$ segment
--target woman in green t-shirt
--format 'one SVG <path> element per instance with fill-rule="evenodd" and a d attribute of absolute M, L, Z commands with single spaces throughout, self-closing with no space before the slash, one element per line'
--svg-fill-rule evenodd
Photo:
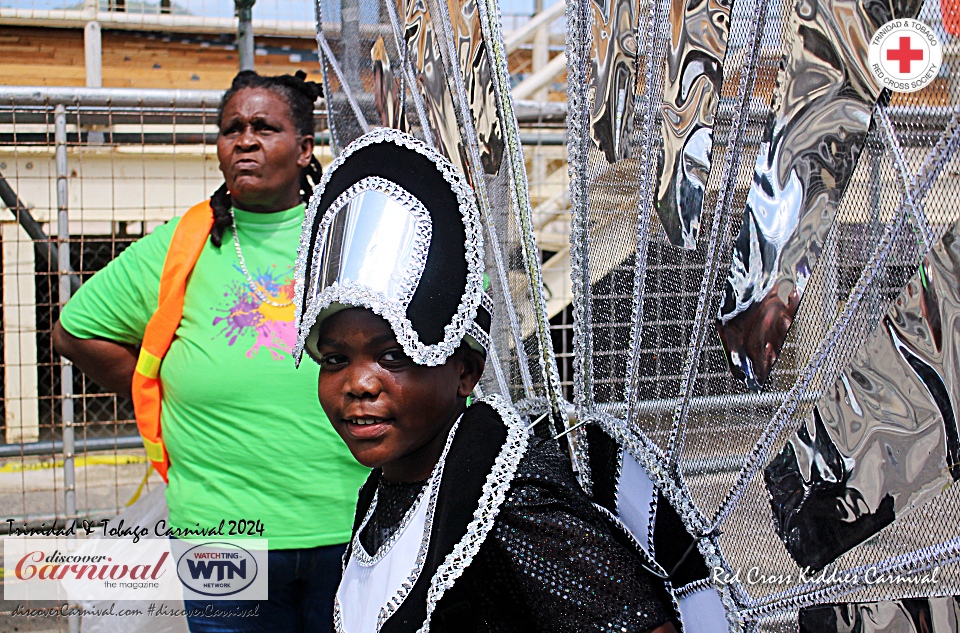
<path fill-rule="evenodd" d="M 169 456 L 168 525 L 173 535 L 189 529 L 215 528 L 223 521 L 242 521 L 262 527 L 269 544 L 268 574 L 269 599 L 258 603 L 213 601 L 216 611 L 246 610 L 256 605 L 258 617 L 187 617 L 191 631 L 326 631 L 332 624 L 332 601 L 339 579 L 342 552 L 349 537 L 356 494 L 368 471 L 356 463 L 329 424 L 316 399 L 317 367 L 296 370 L 290 355 L 295 343 L 293 269 L 306 202 L 321 171 L 314 152 L 313 104 L 321 92 L 318 83 L 303 81 L 307 75 L 264 77 L 250 71 L 240 73 L 222 99 L 218 113 L 218 159 L 226 182 L 210 199 L 215 221 L 186 285 L 182 318 L 160 368 L 162 440 Z M 62 312 L 54 331 L 55 348 L 101 385 L 128 397 L 146 323 L 157 309 L 160 274 L 178 219 L 174 219 L 134 244 L 83 285 Z M 188 601 L 186 607 L 202 611 L 206 603 Z"/>

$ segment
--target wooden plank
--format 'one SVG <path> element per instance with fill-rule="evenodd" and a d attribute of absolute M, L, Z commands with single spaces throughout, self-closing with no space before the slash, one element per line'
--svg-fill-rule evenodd
<path fill-rule="evenodd" d="M 78 67 L 23 64 L 0 64 L 0 84 L 7 85 L 33 85 L 56 86 L 83 86 L 85 82 L 85 71 L 83 67 Z"/>

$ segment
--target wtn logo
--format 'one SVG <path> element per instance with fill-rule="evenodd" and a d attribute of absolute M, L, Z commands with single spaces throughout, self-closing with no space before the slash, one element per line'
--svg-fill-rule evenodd
<path fill-rule="evenodd" d="M 217 561 L 209 560 L 192 560 L 188 559 L 187 564 L 191 577 L 195 580 L 203 579 L 210 580 L 216 570 L 216 576 L 215 580 L 220 581 L 225 578 L 230 579 L 234 579 L 236 575 L 243 579 L 247 579 L 247 571 L 246 560 L 242 560 L 237 564 L 228 560 Z"/>
<path fill-rule="evenodd" d="M 236 545 L 228 543 L 209 543 L 190 547 L 179 558 L 176 571 L 184 587 L 202 595 L 214 597 L 233 596 L 250 586 L 256 577 L 258 570 L 257 560 L 250 552 Z"/>

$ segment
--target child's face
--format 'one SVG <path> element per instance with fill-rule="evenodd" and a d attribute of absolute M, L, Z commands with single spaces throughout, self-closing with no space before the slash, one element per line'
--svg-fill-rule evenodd
<path fill-rule="evenodd" d="M 379 316 L 364 308 L 353 308 L 339 312 L 325 320 L 320 329 L 318 348 L 321 360 L 318 389 L 319 400 L 335 429 L 358 461 L 368 467 L 382 467 L 385 479 L 400 481 L 417 481 L 428 478 L 440 455 L 450 428 L 465 408 L 465 401 L 478 381 L 483 367 L 461 353 L 453 354 L 443 366 L 429 367 L 416 364 L 404 353 L 388 323 Z"/>

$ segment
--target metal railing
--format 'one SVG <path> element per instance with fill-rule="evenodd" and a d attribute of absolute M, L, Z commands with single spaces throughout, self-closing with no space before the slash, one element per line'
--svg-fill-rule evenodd
<path fill-rule="evenodd" d="M 215 154 L 215 115 L 220 92 L 33 88 L 0 88 L 0 171 L 4 204 L 0 224 L 3 253 L 2 302 L 2 435 L 0 442 L 0 501 L 6 517 L 24 523 L 114 516 L 136 494 L 147 474 L 147 462 L 134 425 L 131 404 L 100 389 L 56 355 L 51 344 L 52 325 L 79 280 L 88 278 L 135 240 L 211 193 L 221 181 Z"/>

